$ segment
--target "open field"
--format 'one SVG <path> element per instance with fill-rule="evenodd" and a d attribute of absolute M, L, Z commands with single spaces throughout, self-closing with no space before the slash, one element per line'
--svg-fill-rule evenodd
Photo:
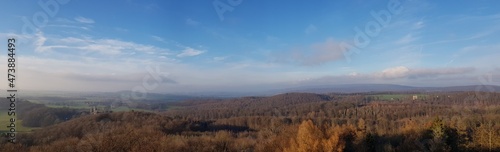
<path fill-rule="evenodd" d="M 164 110 L 180 110 L 186 107 L 180 106 L 169 106 Z"/>
<path fill-rule="evenodd" d="M 7 126 L 11 124 L 10 123 L 9 121 L 11 117 L 7 115 L 7 111 L 3 110 L 0 110 L 0 132 L 8 131 L 8 130 Z M 16 131 L 19 132 L 29 132 L 33 130 L 31 129 L 35 129 L 37 128 L 26 127 L 22 126 L 22 120 L 17 120 L 16 123 Z"/>
<path fill-rule="evenodd" d="M 130 108 L 126 106 L 121 106 L 113 109 L 110 109 L 114 112 L 119 112 L 130 111 L 134 110 L 135 111 L 154 112 L 153 111 L 144 109 L 134 108 Z"/>
<path fill-rule="evenodd" d="M 87 105 L 82 104 L 80 105 L 60 105 L 48 104 L 44 104 L 48 107 L 53 108 L 63 108 L 78 109 L 89 109 L 91 108 Z"/>
<path fill-rule="evenodd" d="M 384 101 L 391 100 L 395 100 L 412 99 L 413 96 L 416 95 L 418 96 L 418 99 L 423 99 L 428 97 L 428 95 L 424 94 L 381 94 L 379 95 L 372 95 L 368 96 L 371 97 L 375 99 L 376 100 L 386 100 Z"/>
<path fill-rule="evenodd" d="M 7 127 L 10 123 L 9 121 L 11 117 L 9 116 L 8 115 L 6 110 L 0 110 L 0 131 L 6 131 L 7 129 L 6 125 Z"/>

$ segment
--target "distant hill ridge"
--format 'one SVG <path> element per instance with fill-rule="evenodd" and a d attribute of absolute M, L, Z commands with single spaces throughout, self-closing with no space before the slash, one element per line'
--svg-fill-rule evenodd
<path fill-rule="evenodd" d="M 339 93 L 351 93 L 372 92 L 442 92 L 465 91 L 473 91 L 496 92 L 500 92 L 500 86 L 490 85 L 476 85 L 460 86 L 438 87 L 417 87 L 400 85 L 386 84 L 344 84 L 342 85 L 335 85 L 313 86 L 301 87 L 286 89 L 281 90 L 280 92 L 297 92 L 320 93 L 330 93 L 334 92 Z"/>

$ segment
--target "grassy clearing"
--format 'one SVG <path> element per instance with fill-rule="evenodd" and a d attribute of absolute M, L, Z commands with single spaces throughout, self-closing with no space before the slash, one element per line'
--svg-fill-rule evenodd
<path fill-rule="evenodd" d="M 6 127 L 10 125 L 10 118 L 12 117 L 8 116 L 8 115 L 6 110 L 0 110 L 0 132 L 2 132 L 9 131 L 7 130 L 10 128 Z M 22 120 L 16 120 L 16 131 L 19 132 L 29 132 L 33 130 L 38 128 L 26 127 L 22 126 Z"/>
<path fill-rule="evenodd" d="M 395 100 L 412 99 L 413 96 L 416 95 L 418 96 L 418 100 L 419 99 L 427 98 L 428 95 L 422 94 L 382 94 L 378 95 L 370 95 L 370 97 L 380 100 Z"/>
<path fill-rule="evenodd" d="M 180 106 L 169 106 L 163 110 L 177 110 L 185 108 L 186 107 Z"/>
<path fill-rule="evenodd" d="M 150 110 L 149 110 L 134 108 L 130 108 L 125 106 L 121 106 L 113 109 L 110 110 L 114 112 L 130 111 L 134 110 L 135 111 L 139 111 L 150 112 L 154 112 Z"/>
<path fill-rule="evenodd" d="M 12 117 L 8 116 L 8 115 L 6 110 L 0 110 L 0 131 L 5 130 L 7 130 L 7 127 L 10 123 L 10 118 Z"/>
<path fill-rule="evenodd" d="M 63 108 L 78 109 L 89 109 L 91 108 L 87 105 L 56 105 L 46 104 L 47 107 L 52 108 Z"/>

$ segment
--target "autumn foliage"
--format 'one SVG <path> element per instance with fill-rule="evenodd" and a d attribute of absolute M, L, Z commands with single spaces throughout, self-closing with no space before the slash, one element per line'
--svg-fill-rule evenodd
<path fill-rule="evenodd" d="M 491 93 L 488 99 L 475 98 L 473 93 L 465 92 L 433 94 L 428 98 L 416 101 L 409 98 L 390 101 L 380 100 L 364 94 L 330 94 L 324 95 L 301 93 L 291 93 L 268 97 L 248 97 L 232 99 L 213 99 L 190 101 L 176 104 L 177 108 L 162 113 L 134 112 L 117 112 L 83 116 L 36 130 L 30 133 L 19 134 L 18 143 L 13 144 L 0 141 L 1 151 L 107 151 L 165 151 L 180 152 L 184 151 L 231 152 L 241 151 L 274 152 L 282 151 L 293 152 L 387 151 L 500 151 L 500 94 Z"/>

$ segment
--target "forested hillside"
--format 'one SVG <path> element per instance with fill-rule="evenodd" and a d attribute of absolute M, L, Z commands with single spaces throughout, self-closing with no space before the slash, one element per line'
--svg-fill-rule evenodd
<path fill-rule="evenodd" d="M 500 151 L 500 93 L 453 92 L 451 93 L 429 93 L 413 98 L 411 94 L 388 95 L 372 94 L 326 94 L 292 93 L 282 94 L 269 97 L 248 97 L 229 99 L 221 99 L 193 100 L 177 103 L 175 108 L 162 113 L 130 112 L 118 112 L 84 116 L 27 133 L 19 134 L 17 144 L 1 142 L 2 151 L 250 151 L 268 152 L 273 151 L 320 151 L 473 151 Z"/>

